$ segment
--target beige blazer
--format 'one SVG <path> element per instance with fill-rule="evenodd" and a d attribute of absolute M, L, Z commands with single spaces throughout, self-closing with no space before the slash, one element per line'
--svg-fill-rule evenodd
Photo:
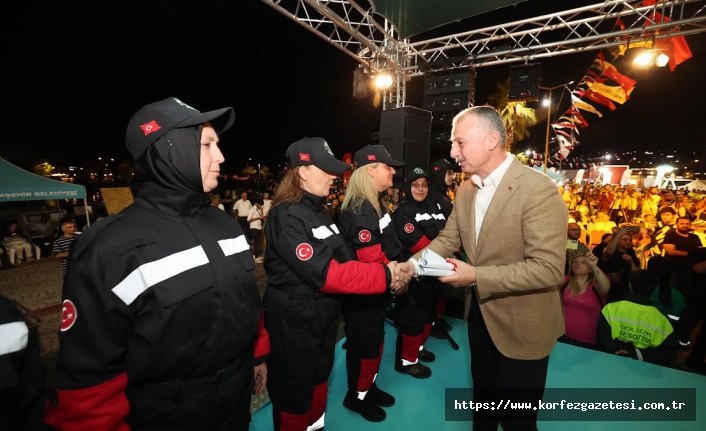
<path fill-rule="evenodd" d="M 476 289 L 482 314 L 493 342 L 504 356 L 516 359 L 539 359 L 547 356 L 555 345 L 556 341 L 565 331 L 563 313 L 558 286 L 563 281 L 566 250 L 567 208 L 555 184 L 545 175 L 530 168 L 513 158 L 509 168 L 499 184 L 487 211 L 476 243 L 474 205 L 477 187 L 472 181 L 465 181 L 458 189 L 455 206 L 443 231 L 429 244 L 429 248 L 448 258 L 462 245 L 468 256 L 469 264 L 475 266 L 477 277 Z M 466 289 L 466 320 L 469 315 L 471 287 Z M 421 252 L 413 256 L 419 259 Z"/>

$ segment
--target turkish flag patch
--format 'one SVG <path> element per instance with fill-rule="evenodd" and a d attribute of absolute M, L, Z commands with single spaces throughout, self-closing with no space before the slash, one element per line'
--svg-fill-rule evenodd
<path fill-rule="evenodd" d="M 371 239 L 371 235 L 370 231 L 363 229 L 365 230 L 361 230 L 358 235 L 358 238 L 361 243 L 366 243 L 370 241 Z"/>
<path fill-rule="evenodd" d="M 62 308 L 60 328 L 60 331 L 64 332 L 71 328 L 74 324 L 77 318 L 77 311 L 75 306 L 73 302 L 67 299 L 63 301 Z"/>
<path fill-rule="evenodd" d="M 161 129 L 161 128 L 155 120 L 153 120 L 149 122 L 140 126 L 145 136 L 149 136 L 148 135 Z"/>
<path fill-rule="evenodd" d="M 310 161 L 310 155 L 307 153 L 299 153 L 299 157 L 300 161 Z"/>
<path fill-rule="evenodd" d="M 404 225 L 404 231 L 407 233 L 412 233 L 414 230 L 414 225 L 410 223 L 408 223 Z"/>
<path fill-rule="evenodd" d="M 372 154 L 371 155 L 367 155 L 367 160 L 371 161 L 376 160 L 376 155 Z"/>
<path fill-rule="evenodd" d="M 311 245 L 307 243 L 300 243 L 296 248 L 296 257 L 303 261 L 307 261 L 313 257 L 313 249 Z"/>

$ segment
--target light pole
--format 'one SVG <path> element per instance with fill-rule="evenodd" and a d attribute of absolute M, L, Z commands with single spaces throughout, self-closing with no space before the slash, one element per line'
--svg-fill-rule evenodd
<path fill-rule="evenodd" d="M 539 86 L 538 88 L 550 91 L 548 92 L 548 97 L 543 100 L 547 103 L 542 103 L 547 106 L 547 115 L 546 136 L 545 143 L 544 160 L 543 171 L 546 175 L 548 160 L 550 134 L 551 107 L 551 99 L 553 90 L 559 88 L 564 87 L 573 83 L 573 79 L 572 81 L 559 85 L 552 87 L 545 87 Z"/>
<path fill-rule="evenodd" d="M 258 167 L 257 182 L 257 192 L 259 196 L 260 194 L 260 186 L 261 176 L 260 178 L 261 172 L 260 163 L 258 163 Z"/>

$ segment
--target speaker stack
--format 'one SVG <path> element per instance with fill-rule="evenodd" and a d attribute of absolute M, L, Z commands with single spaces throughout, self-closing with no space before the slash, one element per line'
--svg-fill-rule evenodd
<path fill-rule="evenodd" d="M 473 105 L 475 94 L 475 70 L 472 66 L 469 71 L 459 73 L 425 77 L 423 107 L 432 112 L 432 117 L 430 139 L 430 157 L 432 161 L 449 156 L 452 120 L 457 113 L 466 108 Z"/>
<path fill-rule="evenodd" d="M 396 180 L 404 180 L 405 172 L 419 166 L 427 171 L 429 164 L 429 150 L 430 128 L 432 117 L 431 112 L 411 106 L 385 110 L 381 114 L 381 123 L 379 135 L 379 143 L 385 146 L 393 159 L 404 161 L 406 166 L 397 170 Z"/>
<path fill-rule="evenodd" d="M 510 71 L 511 75 L 509 95 L 509 101 L 513 102 L 530 101 L 538 101 L 539 87 L 541 76 L 541 63 L 530 64 L 511 67 Z"/>

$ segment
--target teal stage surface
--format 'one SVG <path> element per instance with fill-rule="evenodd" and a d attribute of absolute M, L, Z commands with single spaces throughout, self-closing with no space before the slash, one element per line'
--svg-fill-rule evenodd
<path fill-rule="evenodd" d="M 598 420 L 572 420 L 583 412 L 553 411 L 565 420 L 539 421 L 539 429 L 543 431 L 564 430 L 580 431 L 589 430 L 649 431 L 653 430 L 688 431 L 706 431 L 706 376 L 650 364 L 569 345 L 558 343 L 551 354 L 547 382 L 548 392 L 556 399 L 571 398 L 575 401 L 593 401 L 594 395 L 601 401 L 631 402 L 624 397 L 648 399 L 653 396 L 670 399 L 668 388 L 691 388 L 691 400 L 696 403 L 683 408 L 694 412 L 692 421 L 662 421 L 642 419 L 645 412 L 633 410 L 619 412 L 624 420 L 614 421 L 599 420 L 606 416 L 598 416 Z M 447 401 L 446 390 L 458 388 L 465 393 L 471 385 L 467 328 L 461 320 L 445 317 L 452 326 L 451 335 L 461 348 L 454 351 L 448 341 L 430 338 L 425 347 L 436 354 L 436 361 L 430 364 L 432 375 L 429 379 L 419 380 L 393 370 L 396 328 L 386 323 L 385 349 L 377 382 L 380 387 L 396 397 L 396 405 L 386 409 L 387 419 L 378 423 L 370 423 L 343 407 L 342 402 L 346 392 L 345 350 L 341 347 L 345 338 L 338 342 L 333 372 L 329 380 L 329 394 L 325 420 L 325 431 L 398 430 L 467 431 L 471 429 L 471 422 L 447 420 L 446 408 L 452 410 L 454 400 L 450 393 Z M 272 410 L 269 402 L 253 414 L 250 431 L 272 431 Z M 677 412 L 658 412 L 670 418 L 672 414 L 686 414 L 688 410 Z M 613 409 L 605 414 L 617 413 Z"/>

